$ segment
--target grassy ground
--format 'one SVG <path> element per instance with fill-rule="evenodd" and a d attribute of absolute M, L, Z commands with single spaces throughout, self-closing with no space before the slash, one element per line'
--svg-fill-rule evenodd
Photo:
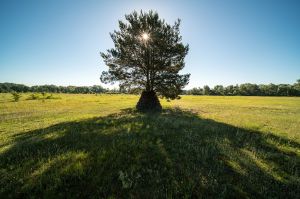
<path fill-rule="evenodd" d="M 300 191 L 300 98 L 270 97 L 230 97 L 184 96 L 179 100 L 170 102 L 162 101 L 164 111 L 160 114 L 139 114 L 133 108 L 139 97 L 132 95 L 53 95 L 60 99 L 26 100 L 27 96 L 23 96 L 19 102 L 12 102 L 10 94 L 0 94 L 0 198 L 34 198 L 38 197 L 59 198 L 202 198 L 299 198 Z"/>

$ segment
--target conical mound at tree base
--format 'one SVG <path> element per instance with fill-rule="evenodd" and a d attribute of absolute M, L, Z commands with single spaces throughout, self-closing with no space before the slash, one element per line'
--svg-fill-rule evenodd
<path fill-rule="evenodd" d="M 162 107 L 156 94 L 154 91 L 143 91 L 139 100 L 136 106 L 137 110 L 144 112 L 147 111 L 161 111 L 162 109 Z"/>

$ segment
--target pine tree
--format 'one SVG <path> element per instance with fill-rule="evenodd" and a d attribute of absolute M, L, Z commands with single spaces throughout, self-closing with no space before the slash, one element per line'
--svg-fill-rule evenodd
<path fill-rule="evenodd" d="M 164 20 L 160 19 L 158 13 L 153 11 L 145 12 L 142 11 L 139 13 L 135 11 L 130 14 L 125 16 L 126 22 L 119 20 L 119 30 L 112 33 L 110 35 L 114 43 L 114 48 L 110 49 L 105 53 L 100 53 L 109 69 L 103 72 L 100 78 L 103 83 L 110 83 L 119 82 L 120 87 L 134 89 L 139 89 L 144 90 L 137 105 L 137 109 L 142 111 L 153 110 L 160 110 L 161 106 L 156 93 L 168 99 L 177 99 L 184 86 L 188 84 L 190 74 L 181 75 L 179 72 L 185 65 L 184 59 L 188 52 L 189 46 L 183 44 L 179 29 L 180 23 L 180 18 L 172 26 L 166 23 Z"/>

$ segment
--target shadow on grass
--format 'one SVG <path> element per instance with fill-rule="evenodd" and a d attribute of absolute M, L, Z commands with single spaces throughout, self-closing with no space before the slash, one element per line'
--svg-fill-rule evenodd
<path fill-rule="evenodd" d="M 26 198 L 30 197 L 93 198 L 184 198 L 255 198 L 295 198 L 299 196 L 299 166 L 300 160 L 296 152 L 300 149 L 299 143 L 269 134 L 255 132 L 202 118 L 191 112 L 178 109 L 168 109 L 159 114 L 141 114 L 127 108 L 122 113 L 80 121 L 63 123 L 17 135 L 12 146 L 0 155 L 0 196 Z"/>

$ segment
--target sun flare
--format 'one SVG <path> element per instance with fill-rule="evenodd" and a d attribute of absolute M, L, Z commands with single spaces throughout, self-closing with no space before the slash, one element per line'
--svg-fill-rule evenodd
<path fill-rule="evenodd" d="M 150 37 L 148 33 L 143 33 L 142 35 L 142 39 L 146 41 L 149 40 Z"/>

